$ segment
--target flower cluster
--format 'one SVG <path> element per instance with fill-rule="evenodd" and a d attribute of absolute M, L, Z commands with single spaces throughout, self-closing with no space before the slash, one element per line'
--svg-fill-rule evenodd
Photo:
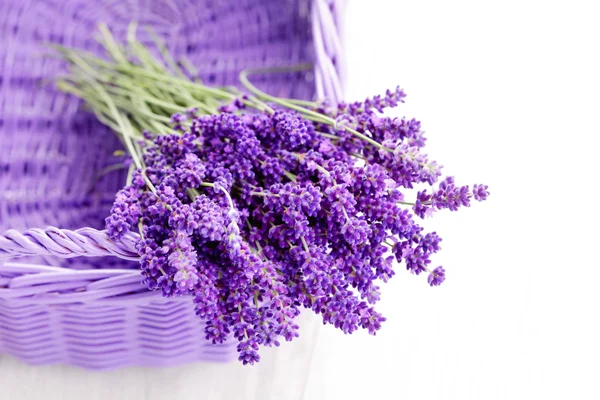
<path fill-rule="evenodd" d="M 414 216 L 423 218 L 440 209 L 454 210 L 488 198 L 487 185 L 457 186 L 452 178 L 441 179 L 441 167 L 422 152 L 425 140 L 418 120 L 382 117 L 381 112 L 404 101 L 405 93 L 398 89 L 362 102 L 334 106 L 315 104 L 306 114 L 273 105 L 260 111 L 246 109 L 247 96 L 219 108 L 219 114 L 201 116 L 178 114 L 171 117 L 176 133 L 151 135 L 140 142 L 144 166 L 134 172 L 130 184 L 119 192 L 107 223 L 108 234 L 116 240 L 129 231 L 140 231 L 138 247 L 145 284 L 152 290 L 161 290 L 165 296 L 193 295 L 197 315 L 206 321 L 206 339 L 219 344 L 233 336 L 238 342 L 239 359 L 245 364 L 259 361 L 259 346 L 277 346 L 298 336 L 298 325 L 293 321 L 303 307 L 322 315 L 323 321 L 349 334 L 361 328 L 374 335 L 386 319 L 372 307 L 380 298 L 380 284 L 394 276 L 394 262 L 402 263 L 412 274 L 428 273 L 428 284 L 438 286 L 446 279 L 444 267 L 430 268 L 432 255 L 440 250 L 441 238 L 434 232 L 425 232 Z M 410 190 L 421 184 L 431 188 L 413 193 L 414 199 L 407 199 Z"/>

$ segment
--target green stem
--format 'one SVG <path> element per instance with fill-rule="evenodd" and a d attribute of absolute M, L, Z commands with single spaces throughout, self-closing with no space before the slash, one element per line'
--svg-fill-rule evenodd
<path fill-rule="evenodd" d="M 338 140 L 342 138 L 339 136 L 334 135 L 323 132 L 317 131 L 314 132 L 319 135 L 333 140 Z"/>
<path fill-rule="evenodd" d="M 308 66 L 306 65 L 302 65 L 297 67 L 281 68 L 270 68 L 248 69 L 241 72 L 239 76 L 240 81 L 246 88 L 260 99 L 278 104 L 290 109 L 300 112 L 306 116 L 311 117 L 315 121 L 331 125 L 335 125 L 335 120 L 327 116 L 292 103 L 284 99 L 272 96 L 260 90 L 249 81 L 248 76 L 251 74 L 286 71 L 303 70 Z"/>
<path fill-rule="evenodd" d="M 146 29 L 151 39 L 155 45 L 159 50 L 162 57 L 173 72 L 183 78 L 187 79 L 186 75 L 183 72 L 172 57 L 165 44 L 150 26 L 147 26 Z"/>
<path fill-rule="evenodd" d="M 103 45 L 111 55 L 118 63 L 129 64 L 127 57 L 119 50 L 119 46 L 115 41 L 109 29 L 105 23 L 99 23 L 98 28 L 104 40 Z"/>

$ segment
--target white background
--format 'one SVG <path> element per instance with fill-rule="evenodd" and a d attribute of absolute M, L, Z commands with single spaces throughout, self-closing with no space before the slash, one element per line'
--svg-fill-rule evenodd
<path fill-rule="evenodd" d="M 99 373 L 59 366 L 34 368 L 0 355 L 0 399 L 307 399 L 599 399 L 600 328 L 598 322 L 600 263 L 597 252 L 599 218 L 598 205 L 598 138 L 600 134 L 600 26 L 594 1 L 432 1 L 352 0 L 345 13 L 346 29 L 347 99 L 360 99 L 399 84 L 408 92 L 407 102 L 398 112 L 421 120 L 428 135 L 429 154 L 445 166 L 445 173 L 456 176 L 458 183 L 488 183 L 492 194 L 489 200 L 456 213 L 439 213 L 426 224 L 445 239 L 433 263 L 445 265 L 449 280 L 439 288 L 429 288 L 425 276 L 415 277 L 401 270 L 385 288 L 380 310 L 389 318 L 376 338 L 360 333 L 348 337 L 308 315 L 303 316 L 301 340 L 264 353 L 259 366 L 197 364 L 161 370 L 141 368 Z"/>

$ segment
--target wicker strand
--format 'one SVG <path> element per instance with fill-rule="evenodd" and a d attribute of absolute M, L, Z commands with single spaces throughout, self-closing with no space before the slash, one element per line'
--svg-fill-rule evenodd
<path fill-rule="evenodd" d="M 113 256 L 128 260 L 138 260 L 139 256 L 135 249 L 135 244 L 140 236 L 133 234 L 128 234 L 118 243 L 113 242 L 105 232 L 90 228 L 82 228 L 75 231 L 53 227 L 49 227 L 42 229 L 36 228 L 30 229 L 23 233 L 13 230 L 9 230 L 0 236 L 0 258 L 7 258 L 38 255 L 50 255 L 65 258 L 83 256 L 90 257 Z"/>
<path fill-rule="evenodd" d="M 313 2 L 312 19 L 312 25 L 315 50 L 317 61 L 315 65 L 315 72 L 317 83 L 317 95 L 320 97 L 325 97 L 330 101 L 336 103 L 342 100 L 343 94 L 341 79 L 341 60 L 336 58 L 342 55 L 341 42 L 339 28 L 336 24 L 335 16 L 336 6 L 339 6 L 338 2 L 333 0 L 316 0 Z"/>

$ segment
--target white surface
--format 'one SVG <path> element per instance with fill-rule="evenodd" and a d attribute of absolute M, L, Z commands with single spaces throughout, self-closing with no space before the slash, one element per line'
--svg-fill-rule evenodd
<path fill-rule="evenodd" d="M 402 270 L 385 288 L 381 308 L 388 320 L 377 338 L 362 334 L 345 336 L 330 327 L 322 327 L 316 318 L 304 317 L 301 341 L 264 353 L 261 365 L 250 369 L 237 365 L 196 365 L 160 370 L 138 368 L 106 373 L 91 373 L 68 367 L 32 368 L 5 356 L 0 358 L 0 399 L 278 399 L 512 399 L 599 399 L 600 390 L 596 384 L 600 354 L 598 317 L 600 268 L 596 247 L 599 225 L 597 163 L 600 100 L 599 27 L 593 1 L 434 1 L 350 0 L 346 16 L 347 98 L 359 99 L 400 83 L 409 96 L 399 112 L 420 119 L 428 133 L 428 152 L 462 183 L 489 183 L 492 195 L 489 201 L 455 213 L 439 213 L 426 224 L 444 238 L 443 249 L 433 262 L 446 266 L 449 280 L 440 288 L 428 288 L 424 277 L 415 277 Z"/>

